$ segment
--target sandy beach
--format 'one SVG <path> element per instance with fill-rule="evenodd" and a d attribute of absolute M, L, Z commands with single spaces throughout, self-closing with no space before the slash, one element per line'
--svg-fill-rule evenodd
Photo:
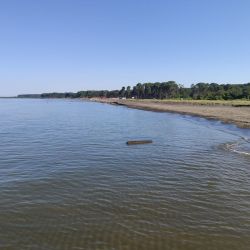
<path fill-rule="evenodd" d="M 131 108 L 163 112 L 171 112 L 203 117 L 209 119 L 214 119 L 221 120 L 222 122 L 234 124 L 241 128 L 250 128 L 250 106 L 238 106 L 214 104 L 212 105 L 201 105 L 198 103 L 191 103 L 183 101 L 175 102 L 170 102 L 172 101 L 167 102 L 155 100 L 149 100 L 113 99 L 114 98 L 108 99 L 94 98 L 90 100 L 103 103 L 107 103 L 117 105 L 123 105 Z"/>

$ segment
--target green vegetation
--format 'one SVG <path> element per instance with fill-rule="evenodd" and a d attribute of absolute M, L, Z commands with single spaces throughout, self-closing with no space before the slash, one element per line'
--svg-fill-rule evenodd
<path fill-rule="evenodd" d="M 19 95 L 16 97 L 21 98 L 41 98 L 41 95 L 39 94 L 22 94 L 24 95 Z"/>
<path fill-rule="evenodd" d="M 18 98 L 91 98 L 95 97 L 106 98 L 114 98 L 121 97 L 141 99 L 163 99 L 206 100 L 234 100 L 239 99 L 250 100 L 250 83 L 244 84 L 228 84 L 206 83 L 198 83 L 188 88 L 184 86 L 173 81 L 169 81 L 167 82 L 145 83 L 143 84 L 139 83 L 135 86 L 131 88 L 130 86 L 124 87 L 120 90 L 114 90 L 110 91 L 106 90 L 101 90 L 97 91 L 93 90 L 85 91 L 80 91 L 76 93 L 44 93 L 40 95 L 19 95 Z"/>
<path fill-rule="evenodd" d="M 133 90 L 129 92 L 123 87 L 120 92 L 120 96 L 129 97 L 127 98 L 134 97 L 140 99 L 172 99 L 177 98 L 197 100 L 223 100 L 246 99 L 250 99 L 250 83 L 246 84 L 233 84 L 199 83 L 190 87 L 192 88 L 186 88 L 182 85 L 178 84 L 172 80 L 168 82 L 158 83 L 146 83 L 142 84 L 138 83 L 137 85 L 133 87 Z"/>
<path fill-rule="evenodd" d="M 91 90 L 87 91 L 80 91 L 76 93 L 69 92 L 61 93 L 57 93 L 55 92 L 51 93 L 35 94 L 37 95 L 31 94 L 27 94 L 19 95 L 16 97 L 21 98 L 90 98 L 99 97 L 114 98 L 119 97 L 119 90 L 110 91 L 106 90 L 94 91 L 96 90 Z"/>
<path fill-rule="evenodd" d="M 179 104 L 198 105 L 207 105 L 211 106 L 215 105 L 230 106 L 236 106 L 234 107 L 241 106 L 250 106 L 250 100 L 243 99 L 229 100 L 201 100 L 183 99 L 164 99 L 160 100 L 158 99 L 128 99 L 131 101 L 140 102 L 152 102 L 156 103 L 175 104 Z"/>

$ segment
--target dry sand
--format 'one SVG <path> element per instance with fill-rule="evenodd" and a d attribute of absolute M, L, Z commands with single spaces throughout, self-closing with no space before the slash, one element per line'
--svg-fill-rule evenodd
<path fill-rule="evenodd" d="M 166 112 L 172 112 L 190 115 L 198 116 L 210 119 L 215 119 L 220 120 L 226 123 L 231 123 L 236 125 L 242 128 L 250 128 L 250 106 L 243 107 L 239 107 L 218 105 L 205 105 L 189 104 L 181 101 L 177 103 L 173 102 L 174 103 L 168 102 L 167 103 L 151 100 L 128 100 L 114 99 L 112 98 L 108 99 L 104 99 L 94 98 L 93 101 L 118 105 L 123 105 L 132 108 L 147 110 L 153 111 Z"/>

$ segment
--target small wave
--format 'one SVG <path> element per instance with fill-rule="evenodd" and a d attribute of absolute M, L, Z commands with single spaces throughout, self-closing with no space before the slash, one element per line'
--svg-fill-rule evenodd
<path fill-rule="evenodd" d="M 241 137 L 243 141 L 244 140 L 246 142 L 250 143 L 250 138 L 245 137 Z"/>
<path fill-rule="evenodd" d="M 223 147 L 224 149 L 238 154 L 250 156 L 250 138 L 242 137 L 237 141 L 231 142 L 230 142 L 223 144 Z"/>
<path fill-rule="evenodd" d="M 241 151 L 235 150 L 232 151 L 239 154 L 247 155 L 250 156 L 250 152 Z"/>

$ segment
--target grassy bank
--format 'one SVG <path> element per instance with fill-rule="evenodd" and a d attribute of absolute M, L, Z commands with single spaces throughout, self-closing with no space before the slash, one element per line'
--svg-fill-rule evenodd
<path fill-rule="evenodd" d="M 181 99 L 161 99 L 163 100 L 155 99 L 128 99 L 129 101 L 140 102 L 149 102 L 171 104 L 180 104 L 199 105 L 205 105 L 212 106 L 216 105 L 229 106 L 233 106 L 237 107 L 242 106 L 249 106 L 250 108 L 250 100 L 208 100 L 199 100 Z"/>

